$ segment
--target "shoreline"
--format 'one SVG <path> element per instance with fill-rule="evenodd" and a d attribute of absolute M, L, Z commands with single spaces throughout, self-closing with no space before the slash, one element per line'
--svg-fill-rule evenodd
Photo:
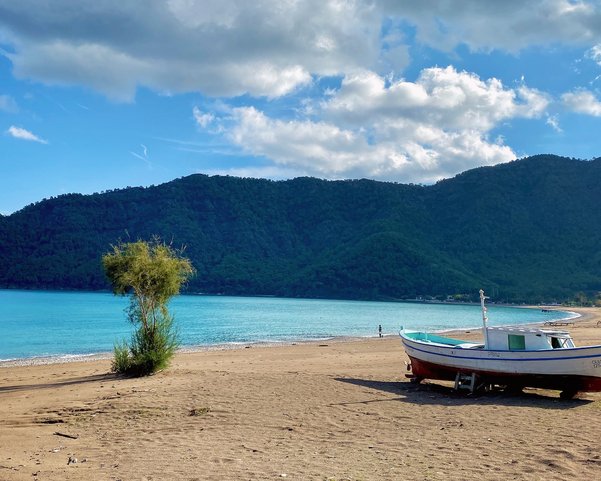
<path fill-rule="evenodd" d="M 370 335 L 366 336 L 337 336 L 324 338 L 277 341 L 235 342 L 219 344 L 179 346 L 175 355 L 181 354 L 203 352 L 236 350 L 267 347 L 265 348 L 293 346 L 300 344 L 318 344 L 326 342 L 355 342 L 363 340 L 378 339 L 378 335 Z M 35 366 L 59 364 L 67 364 L 81 362 L 92 362 L 112 359 L 113 355 L 112 351 L 84 354 L 61 354 L 49 356 L 38 356 L 0 360 L 0 369 L 12 367 Z M 570 311 L 563 310 L 557 306 L 503 306 L 525 309 L 538 309 L 547 308 L 552 311 L 558 311 L 574 315 L 554 319 L 553 322 L 559 322 L 571 319 L 574 323 L 584 321 L 590 313 L 585 310 L 594 308 L 574 308 Z M 433 330 L 434 333 L 449 334 L 477 331 L 481 329 L 481 325 L 472 327 L 468 326 L 437 330 Z M 543 326 L 545 322 L 519 324 L 525 327 L 532 327 Z M 395 338 L 398 334 L 384 334 L 384 338 Z"/>
<path fill-rule="evenodd" d="M 176 355 L 220 351 L 235 351 L 253 348 L 273 348 L 286 347 L 300 345 L 319 345 L 325 343 L 338 343 L 367 341 L 378 338 L 377 334 L 373 336 L 338 336 L 325 338 L 292 340 L 288 341 L 261 341 L 244 343 L 242 342 L 235 342 L 223 344 L 202 345 L 190 346 L 180 346 L 176 351 Z M 84 363 L 112 359 L 113 352 L 111 351 L 86 354 L 64 354 L 53 356 L 43 356 L 0 360 L 0 368 L 53 365 L 67 364 L 80 362 Z M 396 337 L 396 334 L 385 334 L 382 338 L 391 338 Z"/>

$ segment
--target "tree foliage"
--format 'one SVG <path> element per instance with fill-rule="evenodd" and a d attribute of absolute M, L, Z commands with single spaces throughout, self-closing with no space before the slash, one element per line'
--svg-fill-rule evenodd
<path fill-rule="evenodd" d="M 103 256 L 102 262 L 113 291 L 116 295 L 130 295 L 130 303 L 127 313 L 128 320 L 137 327 L 129 344 L 125 343 L 115 346 L 115 356 L 112 369 L 118 372 L 137 375 L 145 375 L 165 367 L 174 353 L 178 343 L 173 327 L 173 319 L 168 310 L 167 303 L 171 298 L 179 293 L 181 287 L 194 272 L 191 262 L 169 246 L 155 238 L 151 242 L 139 241 L 131 243 L 120 243 L 114 246 L 112 251 Z"/>
<path fill-rule="evenodd" d="M 86 196 L 71 194 L 39 202 L 0 220 L 0 288 L 108 289 L 101 267 L 101 256 L 115 240 L 124 236 L 148 239 L 153 233 L 187 246 L 186 254 L 200 273 L 186 285 L 189 291 L 216 294 L 391 299 L 476 293 L 481 286 L 497 300 L 534 302 L 572 299 L 580 291 L 593 298 L 601 289 L 601 159 L 586 161 L 543 155 L 496 166 L 475 169 L 430 186 L 405 185 L 364 180 L 336 181 L 302 178 L 285 181 L 194 175 L 154 187 L 125 189 Z"/>

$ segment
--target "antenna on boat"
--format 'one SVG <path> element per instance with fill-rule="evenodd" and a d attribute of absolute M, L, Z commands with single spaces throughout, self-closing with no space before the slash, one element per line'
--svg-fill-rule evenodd
<path fill-rule="evenodd" d="M 483 289 L 480 289 L 479 293 L 480 295 L 480 301 L 482 310 L 483 330 L 484 337 L 485 343 L 485 348 L 488 348 L 489 344 L 488 335 L 488 324 L 487 309 L 485 305 L 485 299 L 488 299 L 488 297 L 484 295 Z"/>

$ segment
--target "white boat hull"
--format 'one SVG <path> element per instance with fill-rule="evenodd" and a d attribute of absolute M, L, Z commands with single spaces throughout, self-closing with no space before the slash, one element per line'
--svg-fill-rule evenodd
<path fill-rule="evenodd" d="M 453 380 L 457 372 L 475 373 L 496 383 L 576 391 L 601 391 L 601 346 L 576 347 L 572 348 L 523 351 L 475 349 L 439 345 L 413 339 L 401 334 L 402 341 L 407 354 L 411 360 L 413 375 L 417 378 L 444 379 Z"/>

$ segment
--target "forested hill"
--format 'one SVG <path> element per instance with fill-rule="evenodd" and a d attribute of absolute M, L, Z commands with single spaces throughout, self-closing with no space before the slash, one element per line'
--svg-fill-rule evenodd
<path fill-rule="evenodd" d="M 546 155 L 527 158 L 506 164 L 472 170 L 432 186 L 405 185 L 364 180 L 327 181 L 311 178 L 277 181 L 194 175 L 149 188 L 132 188 L 91 195 L 70 194 L 33 204 L 14 214 L 0 218 L 0 287 L 27 288 L 108 289 L 99 258 L 118 240 L 148 239 L 155 234 L 176 246 L 186 245 L 185 255 L 191 259 L 198 272 L 187 288 L 193 292 L 235 294 L 380 299 L 477 292 L 481 286 L 499 300 L 563 300 L 580 291 L 589 293 L 601 291 L 601 160 L 583 161 Z"/>

